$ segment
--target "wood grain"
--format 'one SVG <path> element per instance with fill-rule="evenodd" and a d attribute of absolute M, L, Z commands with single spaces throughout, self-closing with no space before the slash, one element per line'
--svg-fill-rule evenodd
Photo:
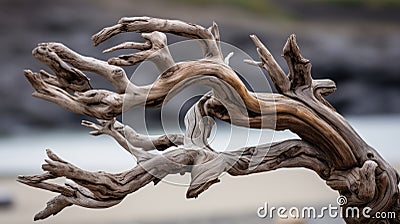
<path fill-rule="evenodd" d="M 245 60 L 250 64 L 261 67 L 268 73 L 278 93 L 251 93 L 228 64 L 229 58 L 224 61 L 220 46 L 220 35 L 218 27 L 215 23 L 208 29 L 201 26 L 180 21 L 147 17 L 121 18 L 117 25 L 105 28 L 92 37 L 95 46 L 122 32 L 140 32 L 145 43 L 127 42 L 108 49 L 104 52 L 126 49 L 140 50 L 135 53 L 111 58 L 107 62 L 81 55 L 58 43 L 43 43 L 33 50 L 33 55 L 50 68 L 54 75 L 45 71 L 35 72 L 26 69 L 25 75 L 35 90 L 33 95 L 56 104 L 72 112 L 95 118 L 98 123 L 83 120 L 81 124 L 94 130 L 90 134 L 97 135 L 105 134 L 112 137 L 125 149 L 137 158 L 138 165 L 128 171 L 117 174 L 85 171 L 63 160 L 48 149 L 48 158 L 42 168 L 46 173 L 33 176 L 19 176 L 18 181 L 27 185 L 59 193 L 57 197 L 49 201 L 46 208 L 35 216 L 35 220 L 43 219 L 56 214 L 68 206 L 75 205 L 92 208 L 106 208 L 120 203 L 125 196 L 152 182 L 156 184 L 169 174 L 190 173 L 192 178 L 186 197 L 194 198 L 219 181 L 218 177 L 225 172 L 235 176 L 268 171 L 285 167 L 303 167 L 313 170 L 332 188 L 349 200 L 343 207 L 372 208 L 371 214 L 378 212 L 395 212 L 397 218 L 384 219 L 344 218 L 347 223 L 400 223 L 399 208 L 399 176 L 395 169 L 382 158 L 377 151 L 366 143 L 324 97 L 336 90 L 335 82 L 327 79 L 314 81 L 311 74 L 311 63 L 300 54 L 295 35 L 289 37 L 283 49 L 283 56 L 289 68 L 289 75 L 285 74 L 270 52 L 255 35 L 251 35 L 261 61 Z M 211 87 L 212 91 L 204 95 L 185 115 L 186 133 L 157 136 L 140 135 L 132 128 L 117 121 L 116 117 L 125 111 L 139 107 L 160 107 L 179 92 L 193 84 L 203 84 Z M 289 130 L 297 134 L 301 139 L 247 147 L 227 152 L 216 152 L 207 142 L 216 119 L 243 127 L 280 130 Z M 204 59 L 175 63 L 168 48 L 165 32 L 197 40 L 204 51 Z M 153 61 L 161 74 L 151 85 L 137 86 L 130 81 L 121 66 L 133 65 L 146 60 Z M 93 88 L 83 71 L 89 71 L 104 77 L 115 87 L 115 91 Z M 60 177 L 67 177 L 66 185 L 57 185 L 46 181 Z M 155 154 L 148 151 L 154 149 L 167 152 Z"/>

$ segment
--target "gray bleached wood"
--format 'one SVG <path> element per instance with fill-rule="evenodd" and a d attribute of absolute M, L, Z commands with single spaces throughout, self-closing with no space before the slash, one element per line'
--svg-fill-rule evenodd
<path fill-rule="evenodd" d="M 38 73 L 26 70 L 25 74 L 35 91 L 32 95 L 57 104 L 72 112 L 96 118 L 99 124 L 85 120 L 81 124 L 95 130 L 90 133 L 96 135 L 105 134 L 111 136 L 125 149 L 136 157 L 138 164 L 130 170 L 118 174 L 85 171 L 61 159 L 48 149 L 48 158 L 42 168 L 46 173 L 33 176 L 19 176 L 18 181 L 31 186 L 60 194 L 48 202 L 46 208 L 35 216 L 35 220 L 43 219 L 56 214 L 68 206 L 75 205 L 92 208 L 105 208 L 120 203 L 125 196 L 152 182 L 156 184 L 169 174 L 190 173 L 191 181 L 186 197 L 191 198 L 196 197 L 218 181 L 218 177 L 225 172 L 231 175 L 246 175 L 287 167 L 303 167 L 313 170 L 332 188 L 349 200 L 343 207 L 372 208 L 371 215 L 377 212 L 396 212 L 396 218 L 376 219 L 344 217 L 346 223 L 400 223 L 399 204 L 399 177 L 395 169 L 382 158 L 377 151 L 365 143 L 348 123 L 323 97 L 335 91 L 336 87 L 332 80 L 312 80 L 310 61 L 302 57 L 294 34 L 289 37 L 283 49 L 283 56 L 290 68 L 287 76 L 268 50 L 255 35 L 250 36 L 262 61 L 245 60 L 250 64 L 261 67 L 267 71 L 279 93 L 254 93 L 249 91 L 223 58 L 220 47 L 220 37 L 218 26 L 214 23 L 209 29 L 180 21 L 145 17 L 122 18 L 116 25 L 105 28 L 92 37 L 95 46 L 122 32 L 140 32 L 146 41 L 142 43 L 127 42 L 111 48 L 105 52 L 133 48 L 140 52 L 113 58 L 107 62 L 81 55 L 58 43 L 42 43 L 33 51 L 33 55 L 49 67 L 56 76 L 42 70 Z M 194 83 L 208 85 L 213 90 L 205 95 L 185 115 L 186 135 L 174 134 L 159 136 L 140 135 L 132 128 L 116 121 L 115 117 L 128 110 L 137 107 L 160 107 L 176 94 Z M 277 130 L 289 130 L 297 134 L 301 139 L 248 147 L 227 152 L 218 152 L 210 147 L 207 141 L 215 119 L 250 128 L 265 128 Z M 204 59 L 176 63 L 169 54 L 165 32 L 197 40 L 204 51 Z M 152 61 L 159 69 L 160 75 L 153 84 L 146 86 L 137 86 L 130 82 L 123 69 L 117 65 L 131 65 L 146 60 Z M 115 92 L 93 88 L 83 71 L 93 72 L 107 79 L 115 88 Z M 65 176 L 68 181 L 63 185 L 54 184 L 46 181 Z M 170 149 L 165 152 L 154 154 L 148 151 L 154 149 L 161 150 Z"/>

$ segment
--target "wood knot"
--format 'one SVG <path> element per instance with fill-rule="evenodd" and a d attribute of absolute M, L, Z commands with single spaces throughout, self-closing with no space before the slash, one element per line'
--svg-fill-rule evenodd
<path fill-rule="evenodd" d="M 340 192 L 344 195 L 351 195 L 347 198 L 352 198 L 354 202 L 362 202 L 366 203 L 371 201 L 375 197 L 376 183 L 376 169 L 378 165 L 375 161 L 371 160 L 366 160 L 362 167 L 355 167 L 351 169 L 342 171 L 337 170 L 333 171 L 329 178 L 328 177 L 327 183 L 331 188 Z"/>

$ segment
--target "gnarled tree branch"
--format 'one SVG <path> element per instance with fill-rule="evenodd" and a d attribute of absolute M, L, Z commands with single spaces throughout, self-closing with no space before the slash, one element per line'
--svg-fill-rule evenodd
<path fill-rule="evenodd" d="M 279 93 L 254 93 L 248 90 L 234 71 L 223 58 L 220 46 L 220 36 L 217 24 L 207 29 L 200 26 L 179 21 L 145 17 L 122 18 L 116 25 L 105 28 L 91 38 L 96 45 L 122 32 L 139 32 L 146 41 L 142 43 L 129 42 L 110 48 L 106 52 L 122 49 L 136 49 L 140 52 L 112 58 L 107 62 L 79 55 L 61 44 L 53 43 L 40 44 L 33 52 L 34 56 L 48 66 L 55 75 L 42 71 L 38 73 L 26 70 L 25 74 L 35 90 L 33 95 L 57 104 L 75 113 L 84 114 L 97 119 L 99 124 L 83 120 L 82 125 L 94 129 L 93 135 L 107 134 L 114 138 L 122 147 L 136 157 L 138 164 L 130 170 L 117 174 L 84 171 L 60 158 L 48 150 L 48 159 L 42 167 L 45 173 L 33 176 L 19 176 L 18 181 L 31 186 L 59 193 L 57 197 L 52 199 L 44 210 L 35 216 L 35 220 L 54 215 L 67 206 L 76 205 L 92 208 L 110 207 L 121 202 L 125 196 L 152 182 L 156 184 L 169 174 L 190 173 L 191 181 L 186 197 L 191 198 L 196 197 L 218 181 L 221 174 L 242 175 L 268 171 L 284 167 L 303 167 L 313 170 L 332 188 L 348 198 L 348 203 L 342 207 L 372 208 L 372 213 L 393 211 L 399 214 L 399 177 L 395 169 L 382 158 L 377 151 L 365 143 L 348 123 L 323 97 L 335 91 L 335 83 L 330 80 L 313 80 L 311 73 L 311 63 L 301 55 L 294 34 L 289 37 L 283 49 L 283 56 L 289 66 L 289 75 L 285 74 L 269 51 L 255 35 L 250 36 L 262 61 L 245 60 L 246 62 L 261 67 L 267 71 Z M 158 136 L 148 136 L 139 134 L 132 128 L 117 121 L 115 117 L 126 111 L 136 107 L 160 107 L 182 90 L 193 84 L 203 84 L 211 87 L 212 91 L 204 95 L 188 112 L 185 117 L 186 134 L 173 134 Z M 208 140 L 215 118 L 235 125 L 252 128 L 265 128 L 277 130 L 289 130 L 297 134 L 301 139 L 248 147 L 228 152 L 218 152 L 210 147 Z M 204 59 L 175 63 L 171 56 L 164 32 L 198 40 L 204 52 Z M 146 60 L 152 61 L 159 69 L 160 75 L 151 85 L 137 86 L 130 82 L 123 69 L 116 65 L 129 66 Z M 101 89 L 95 89 L 82 71 L 91 71 L 106 78 L 115 88 L 115 92 Z M 400 223 L 399 219 L 369 219 L 363 216 L 358 219 L 346 217 L 346 223 Z M 68 181 L 63 185 L 57 185 L 46 181 L 59 177 L 66 177 Z M 159 154 L 147 152 L 154 149 L 168 151 Z"/>

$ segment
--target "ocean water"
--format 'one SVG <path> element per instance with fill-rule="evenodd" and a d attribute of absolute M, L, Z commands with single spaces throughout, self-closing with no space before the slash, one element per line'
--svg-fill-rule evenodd
<path fill-rule="evenodd" d="M 63 131 L 62 130 L 49 132 L 35 132 L 16 135 L 5 138 L 0 138 L 0 176 L 18 175 L 22 174 L 24 175 L 38 173 L 42 172 L 40 167 L 46 157 L 45 149 L 49 148 L 62 158 L 84 169 L 93 171 L 102 170 L 112 172 L 117 172 L 126 170 L 132 168 L 136 163 L 135 158 L 128 153 L 121 147 L 109 136 L 91 136 L 85 129 L 81 129 L 86 131 L 79 132 Z M 400 115 L 394 115 L 390 116 L 368 116 L 346 117 L 351 124 L 367 143 L 374 147 L 382 156 L 394 165 L 400 163 L 400 152 L 398 144 L 398 138 L 400 138 Z M 297 136 L 287 131 L 279 132 L 252 130 L 243 130 L 230 129 L 228 125 L 220 125 L 217 130 L 212 133 L 210 140 L 213 147 L 219 151 L 236 149 L 244 146 L 254 145 L 260 142 L 263 143 L 291 138 L 297 138 Z M 153 133 L 161 133 L 159 130 Z"/>

